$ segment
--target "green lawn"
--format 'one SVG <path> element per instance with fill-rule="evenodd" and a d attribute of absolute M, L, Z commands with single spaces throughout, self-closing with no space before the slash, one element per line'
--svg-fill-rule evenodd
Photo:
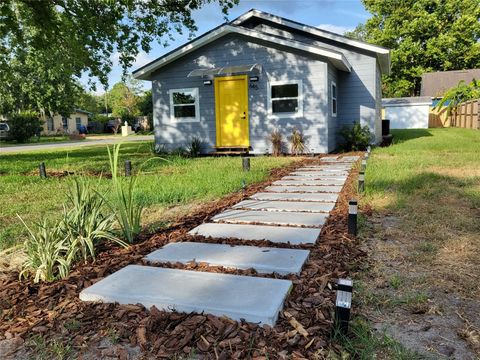
<path fill-rule="evenodd" d="M 210 158 L 210 157 L 191 159 L 170 156 L 164 159 L 152 157 L 149 141 L 123 144 L 121 154 L 122 168 L 124 160 L 131 159 L 133 168 L 137 170 L 144 164 L 136 196 L 147 204 L 148 221 L 161 222 L 162 212 L 165 208 L 180 205 L 192 204 L 215 199 L 227 194 L 241 189 L 243 180 L 248 184 L 265 180 L 270 169 L 287 164 L 294 160 L 287 158 L 258 157 L 251 160 L 251 172 L 243 173 L 241 159 L 237 157 Z M 78 174 L 101 174 L 109 171 L 107 152 L 105 145 L 78 149 L 0 155 L 0 231 L 0 249 L 9 247 L 21 241 L 26 234 L 15 214 L 18 214 L 28 222 L 48 218 L 58 217 L 70 183 L 70 177 L 41 179 L 37 176 L 39 162 L 45 162 L 48 171 L 72 171 Z M 91 176 L 97 180 L 100 191 L 109 194 L 110 179 Z"/>

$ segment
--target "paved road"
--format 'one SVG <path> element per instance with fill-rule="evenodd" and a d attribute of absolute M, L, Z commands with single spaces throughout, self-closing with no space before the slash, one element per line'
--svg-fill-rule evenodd
<path fill-rule="evenodd" d="M 124 138 L 120 137 L 117 137 L 109 139 L 99 139 L 97 140 L 93 139 L 81 140 L 83 141 L 66 142 L 50 143 L 34 145 L 23 145 L 7 147 L 0 147 L 0 155 L 2 154 L 23 152 L 49 150 L 56 149 L 72 148 L 96 145 L 101 145 L 118 143 L 123 142 L 146 141 L 153 141 L 154 137 L 153 135 L 146 135 L 144 136 L 132 136 Z"/>

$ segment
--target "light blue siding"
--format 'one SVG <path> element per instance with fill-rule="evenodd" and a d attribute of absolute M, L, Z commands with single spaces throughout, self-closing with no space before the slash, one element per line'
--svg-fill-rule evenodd
<path fill-rule="evenodd" d="M 163 144 L 169 148 L 185 146 L 194 136 L 204 140 L 207 145 L 205 151 L 214 150 L 216 136 L 214 86 L 203 86 L 203 78 L 187 78 L 187 74 L 193 69 L 257 63 L 263 65 L 259 81 L 250 85 L 249 92 L 249 127 L 251 152 L 257 154 L 272 152 L 268 137 L 273 130 L 278 129 L 282 132 L 286 141 L 295 127 L 306 135 L 308 149 L 316 153 L 323 153 L 331 150 L 328 139 L 328 98 L 326 86 L 327 82 L 327 60 L 322 58 L 312 58 L 311 54 L 295 53 L 283 48 L 273 48 L 265 44 L 250 41 L 240 35 L 228 35 L 166 66 L 153 75 L 153 92 L 155 135 L 156 143 Z M 277 119 L 268 116 L 268 81 L 301 80 L 303 87 L 303 116 L 299 118 L 285 118 Z M 169 90 L 181 88 L 195 88 L 199 89 L 200 122 L 181 123 L 170 120 Z"/>

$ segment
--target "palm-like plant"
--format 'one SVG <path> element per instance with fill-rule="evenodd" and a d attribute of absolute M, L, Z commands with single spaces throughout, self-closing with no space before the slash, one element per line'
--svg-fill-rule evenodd
<path fill-rule="evenodd" d="M 447 115 L 449 116 L 453 113 L 455 117 L 457 107 L 462 103 L 471 100 L 480 98 L 480 82 L 474 79 L 470 84 L 466 84 L 464 80 L 461 80 L 456 87 L 451 88 L 447 91 L 445 93 L 443 97 L 437 104 L 434 109 L 439 109 L 446 105 L 447 107 Z"/>

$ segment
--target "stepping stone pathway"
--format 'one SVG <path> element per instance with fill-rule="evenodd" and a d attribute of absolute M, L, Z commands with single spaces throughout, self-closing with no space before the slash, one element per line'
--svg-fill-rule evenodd
<path fill-rule="evenodd" d="M 216 222 L 239 223 L 264 224 L 277 225 L 296 226 L 319 227 L 323 225 L 326 220 L 327 214 L 317 213 L 293 212 L 273 212 L 265 211 L 243 210 L 227 210 L 213 217 L 212 220 Z"/>
<path fill-rule="evenodd" d="M 135 304 L 140 303 L 149 308 L 155 305 L 158 309 L 173 310 L 180 312 L 204 312 L 219 316 L 226 316 L 238 321 L 243 318 L 251 322 L 274 326 L 285 299 L 292 286 L 292 281 L 284 280 L 192 271 L 144 266 L 129 265 L 86 289 L 81 292 L 80 299 L 86 301 L 117 302 L 121 304 Z"/>
<path fill-rule="evenodd" d="M 205 237 L 220 238 L 235 238 L 243 240 L 267 240 L 276 243 L 284 243 L 293 245 L 314 244 L 320 235 L 321 229 L 315 228 L 306 228 L 290 227 L 272 226 L 258 225 L 238 224 L 204 223 L 189 232 L 190 235 L 200 235 Z"/>
<path fill-rule="evenodd" d="M 145 259 L 153 263 L 178 262 L 185 264 L 193 262 L 238 269 L 247 269 L 252 268 L 261 273 L 271 273 L 275 272 L 282 275 L 287 275 L 292 273 L 299 274 L 304 263 L 308 259 L 309 251 L 305 250 L 262 247 L 248 246 L 233 246 L 221 244 L 217 244 L 190 242 L 182 242 L 178 243 L 170 243 L 148 255 Z"/>
<path fill-rule="evenodd" d="M 254 210 L 277 211 L 287 211 L 316 212 L 327 213 L 334 209 L 335 203 L 333 202 L 326 203 L 316 202 L 306 202 L 284 201 L 270 201 L 248 200 L 244 200 L 237 204 L 232 207 L 234 209 L 247 209 Z"/>
<path fill-rule="evenodd" d="M 152 264 L 177 263 L 187 264 L 193 261 L 211 266 L 220 266 L 236 269 L 254 268 L 258 273 L 299 274 L 309 254 L 309 250 L 251 246 L 248 241 L 267 240 L 271 242 L 291 245 L 314 244 L 319 239 L 322 227 L 335 204 L 353 163 L 360 158 L 356 156 L 329 156 L 321 159 L 321 164 L 305 166 L 275 182 L 264 190 L 212 217 L 211 221 L 200 225 L 190 231 L 189 235 L 223 239 L 233 238 L 245 241 L 241 246 L 234 246 L 197 241 L 193 242 L 170 243 L 146 256 L 146 261 Z M 219 316 L 227 316 L 235 320 L 245 319 L 246 321 L 274 326 L 286 298 L 292 287 L 292 281 L 279 279 L 185 270 L 150 266 L 129 265 L 82 291 L 79 297 L 85 301 L 117 302 L 123 304 L 142 304 L 148 308 L 154 305 L 160 310 L 185 312 L 203 312 Z"/>

